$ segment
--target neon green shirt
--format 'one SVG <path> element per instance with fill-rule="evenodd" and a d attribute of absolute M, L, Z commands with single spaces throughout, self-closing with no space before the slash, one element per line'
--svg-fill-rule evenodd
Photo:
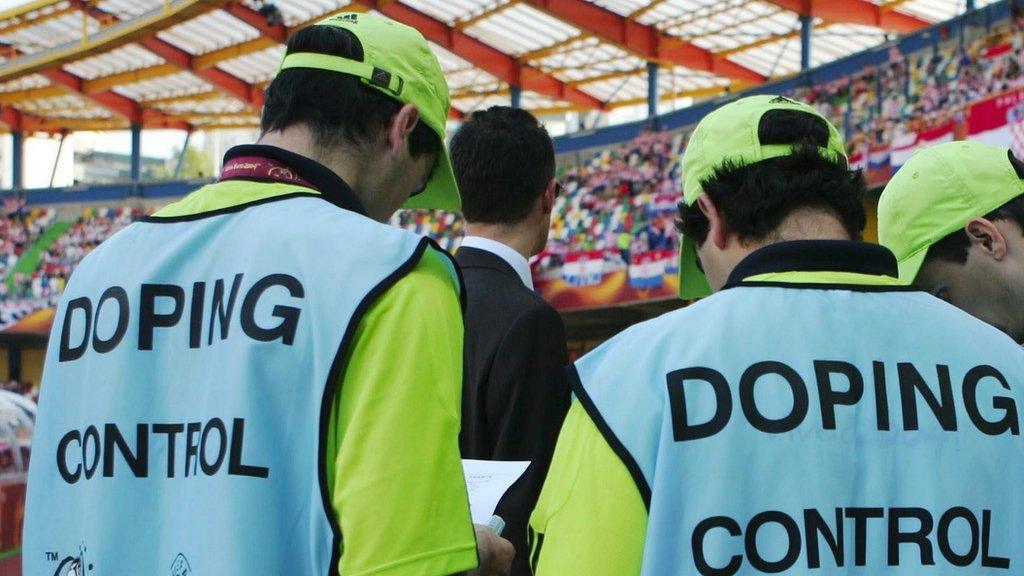
<path fill-rule="evenodd" d="M 531 563 L 537 576 L 556 576 L 572 574 L 585 574 L 589 576 L 621 576 L 639 573 L 641 569 L 647 520 L 647 511 L 636 485 L 622 461 L 613 451 L 579 401 L 574 401 L 561 431 L 546 481 L 530 521 L 531 541 Z"/>
<path fill-rule="evenodd" d="M 360 323 L 346 369 L 333 404 L 328 435 L 328 483 L 343 535 L 339 573 L 345 575 L 446 575 L 474 568 L 477 563 L 475 536 L 472 528 L 458 445 L 460 421 L 463 326 L 456 286 L 440 255 L 428 249 L 418 266 L 377 301 Z"/>

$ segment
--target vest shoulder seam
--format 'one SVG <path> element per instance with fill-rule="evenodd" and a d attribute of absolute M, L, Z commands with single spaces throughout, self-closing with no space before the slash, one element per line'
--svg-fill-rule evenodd
<path fill-rule="evenodd" d="M 160 224 L 194 221 L 226 214 L 240 212 L 248 208 L 269 203 L 301 197 L 310 197 L 323 199 L 323 195 L 312 192 L 294 192 L 291 193 L 259 199 L 252 201 L 213 210 L 177 216 L 158 216 L 154 215 L 145 217 L 139 220 L 140 222 Z"/>
<path fill-rule="evenodd" d="M 831 283 L 786 282 L 774 281 L 752 281 L 726 285 L 722 291 L 737 288 L 758 288 L 769 287 L 791 289 L 814 290 L 821 290 L 825 291 L 834 290 L 862 292 L 916 292 L 923 293 L 924 291 L 917 287 L 904 285 L 879 285 Z"/>
<path fill-rule="evenodd" d="M 335 573 L 340 559 L 342 534 L 338 519 L 334 513 L 332 496 L 329 490 L 327 479 L 327 439 L 333 402 L 336 395 L 340 393 L 340 380 L 346 369 L 350 359 L 352 342 L 359 325 L 371 307 L 389 289 L 415 269 L 432 242 L 426 237 L 420 239 L 412 254 L 401 265 L 369 291 L 357 305 L 345 329 L 333 361 L 329 370 L 320 405 L 317 458 L 317 476 L 323 510 L 333 534 L 330 562 L 326 574 L 328 576 Z"/>
<path fill-rule="evenodd" d="M 579 401 L 613 451 L 625 465 L 637 488 L 645 505 L 645 509 L 649 512 L 652 496 L 650 487 L 639 465 L 633 456 L 617 436 L 599 411 L 584 387 L 575 364 L 570 364 L 568 368 L 570 386 Z"/>

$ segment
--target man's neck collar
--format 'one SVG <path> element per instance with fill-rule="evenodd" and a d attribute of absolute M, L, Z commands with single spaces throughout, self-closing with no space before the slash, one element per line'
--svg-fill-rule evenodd
<path fill-rule="evenodd" d="M 532 274 L 529 264 L 529 260 L 518 251 L 500 241 L 490 238 L 468 234 L 461 243 L 461 247 L 483 250 L 499 257 L 508 264 L 527 288 L 533 289 Z"/>
<path fill-rule="evenodd" d="M 322 164 L 305 156 L 272 145 L 260 144 L 247 144 L 233 147 L 227 151 L 224 157 L 225 166 L 231 159 L 249 156 L 266 158 L 284 165 L 291 169 L 302 179 L 308 182 L 328 201 L 344 209 L 366 216 L 367 211 L 348 183 L 337 174 Z M 263 181 L 275 181 L 271 176 L 262 177 L 257 176 L 248 179 Z"/>
<path fill-rule="evenodd" d="M 740 262 L 731 272 L 726 287 L 741 285 L 746 279 L 765 274 L 784 272 L 841 272 L 898 278 L 898 268 L 895 256 L 885 247 L 868 243 L 844 240 L 799 240 L 770 244 L 754 251 Z"/>
<path fill-rule="evenodd" d="M 491 224 L 467 223 L 466 236 L 481 238 L 501 244 L 509 249 L 514 251 L 528 261 L 534 255 L 531 251 L 532 247 L 528 247 L 519 230 L 514 227 L 517 225 L 507 226 L 499 224 Z"/>

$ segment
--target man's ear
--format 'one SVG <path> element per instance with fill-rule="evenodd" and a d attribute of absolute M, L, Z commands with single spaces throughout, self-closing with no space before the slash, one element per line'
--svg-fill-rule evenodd
<path fill-rule="evenodd" d="M 545 216 L 548 216 L 552 213 L 555 201 L 558 186 L 556 180 L 552 179 L 543 193 L 540 198 L 541 202 L 541 208 Z"/>
<path fill-rule="evenodd" d="M 718 249 L 725 249 L 728 243 L 728 239 L 730 232 L 712 199 L 707 194 L 703 194 L 696 199 L 698 206 L 703 214 L 708 218 L 709 224 L 709 230 L 707 240 L 713 242 Z"/>
<path fill-rule="evenodd" d="M 991 221 L 984 218 L 976 218 L 969 221 L 964 228 L 972 246 L 977 246 L 985 254 L 998 261 L 1002 261 L 1007 255 L 1008 247 L 1006 238 L 997 226 Z"/>
<path fill-rule="evenodd" d="M 388 151 L 393 156 L 398 155 L 403 148 L 408 148 L 408 141 L 420 118 L 418 110 L 413 104 L 404 104 L 394 116 L 388 129 Z"/>

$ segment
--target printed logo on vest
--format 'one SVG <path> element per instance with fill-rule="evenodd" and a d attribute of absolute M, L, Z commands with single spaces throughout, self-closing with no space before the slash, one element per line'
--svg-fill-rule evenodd
<path fill-rule="evenodd" d="M 77 555 L 67 555 L 62 558 L 60 552 L 45 552 L 47 561 L 57 563 L 53 576 L 83 576 L 92 575 L 94 566 L 86 561 L 85 557 L 86 547 L 80 545 Z"/>
<path fill-rule="evenodd" d="M 192 576 L 193 572 L 187 559 L 182 553 L 178 553 L 174 559 L 171 566 L 171 576 Z"/>

